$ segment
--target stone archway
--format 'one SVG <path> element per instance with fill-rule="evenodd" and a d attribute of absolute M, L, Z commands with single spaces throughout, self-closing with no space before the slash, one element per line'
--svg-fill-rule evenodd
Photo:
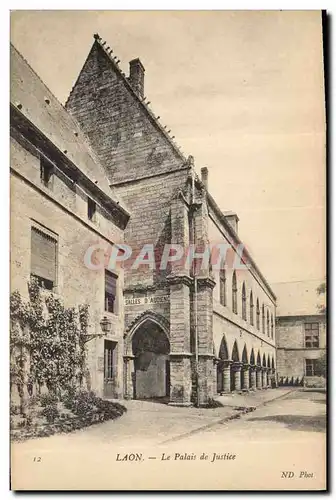
<path fill-rule="evenodd" d="M 165 333 L 160 326 L 152 321 L 148 320 L 138 327 L 132 338 L 132 351 L 134 358 L 134 395 L 135 399 L 140 399 L 161 398 L 169 396 L 170 385 L 169 374 L 169 354 L 170 348 L 169 341 Z"/>
<path fill-rule="evenodd" d="M 150 311 L 146 311 L 139 316 L 129 327 L 125 337 L 124 373 L 125 393 L 125 398 L 142 399 L 153 399 L 169 397 L 170 389 L 170 364 L 169 355 L 170 351 L 169 332 L 169 323 L 162 317 Z"/>

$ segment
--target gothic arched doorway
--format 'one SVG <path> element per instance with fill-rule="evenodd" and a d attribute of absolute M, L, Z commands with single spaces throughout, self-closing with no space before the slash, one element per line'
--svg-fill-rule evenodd
<path fill-rule="evenodd" d="M 153 321 L 147 320 L 138 327 L 132 338 L 132 349 L 134 357 L 134 398 L 139 399 L 161 398 L 169 396 L 170 388 L 170 382 L 169 357 L 170 347 L 168 337 L 161 327 Z"/>

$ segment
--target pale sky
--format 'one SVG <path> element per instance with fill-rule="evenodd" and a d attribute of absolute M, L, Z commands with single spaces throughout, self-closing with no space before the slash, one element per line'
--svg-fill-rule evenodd
<path fill-rule="evenodd" d="M 276 292 L 278 282 L 306 282 L 307 287 L 315 288 L 325 277 L 325 120 L 321 18 L 319 11 L 196 11 L 192 12 L 170 11 L 143 12 L 101 11 L 18 11 L 11 14 L 11 40 L 59 100 L 64 103 L 93 43 L 93 34 L 98 32 L 121 60 L 120 66 L 128 75 L 128 61 L 138 56 L 145 67 L 145 94 L 151 102 L 151 108 L 172 131 L 186 156 L 194 155 L 197 172 L 205 165 L 209 170 L 209 190 L 222 209 L 236 211 L 240 217 L 239 234 Z"/>

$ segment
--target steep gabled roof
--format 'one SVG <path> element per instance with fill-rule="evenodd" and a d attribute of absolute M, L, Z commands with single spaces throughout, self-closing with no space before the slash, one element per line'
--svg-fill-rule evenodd
<path fill-rule="evenodd" d="M 11 44 L 10 50 L 11 78 L 10 100 L 12 105 L 18 109 L 35 127 L 39 129 L 48 140 L 52 143 L 93 183 L 107 196 L 127 212 L 125 204 L 110 187 L 104 169 L 93 151 L 88 139 L 77 122 L 67 111 L 52 93 L 15 47 Z"/>
<path fill-rule="evenodd" d="M 150 109 L 148 101 L 140 96 L 118 65 L 118 60 L 112 57 L 111 50 L 99 36 L 95 35 L 95 39 L 85 62 L 65 104 L 66 108 L 77 120 L 89 138 L 107 172 L 112 185 L 123 183 L 174 171 L 184 167 L 186 159 L 166 129 Z"/>
<path fill-rule="evenodd" d="M 121 69 L 119 66 L 120 60 L 114 55 L 113 57 L 113 51 L 97 33 L 93 35 L 95 40 L 94 45 L 100 48 L 100 49 L 107 59 L 112 69 L 120 75 L 128 89 L 142 107 L 142 108 L 147 114 L 149 119 L 152 120 L 156 127 L 167 140 L 176 153 L 183 162 L 185 162 L 186 158 L 179 147 L 174 140 L 175 136 L 171 136 L 168 129 L 160 123 L 159 119 L 149 107 L 150 102 L 145 97 L 141 98 L 130 83 L 129 79 Z M 72 92 L 77 82 L 76 82 L 73 87 L 65 104 L 66 107 Z"/>

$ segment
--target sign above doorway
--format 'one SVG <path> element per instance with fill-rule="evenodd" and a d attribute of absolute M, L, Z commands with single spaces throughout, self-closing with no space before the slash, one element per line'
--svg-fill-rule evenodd
<path fill-rule="evenodd" d="M 159 295 L 161 296 L 149 295 L 151 296 L 147 296 L 137 297 L 133 296 L 125 298 L 125 306 L 139 305 L 158 304 L 162 304 L 170 302 L 170 295 Z"/>

